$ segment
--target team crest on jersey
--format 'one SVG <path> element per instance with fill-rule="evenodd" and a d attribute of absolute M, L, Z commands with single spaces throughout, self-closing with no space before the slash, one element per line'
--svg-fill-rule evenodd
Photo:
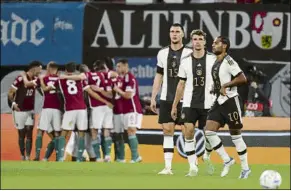
<path fill-rule="evenodd" d="M 267 49 L 271 47 L 272 45 L 272 36 L 268 35 L 263 35 L 261 38 L 262 47 L 266 48 Z"/>
<path fill-rule="evenodd" d="M 201 76 L 203 72 L 202 73 L 202 69 L 197 69 L 196 72 L 197 75 L 200 76 Z"/>

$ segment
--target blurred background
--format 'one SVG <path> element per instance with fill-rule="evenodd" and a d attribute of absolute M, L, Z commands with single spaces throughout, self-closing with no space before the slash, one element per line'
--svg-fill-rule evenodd
<path fill-rule="evenodd" d="M 207 33 L 207 49 L 211 52 L 211 45 L 214 38 L 219 35 L 224 35 L 229 37 L 231 41 L 230 55 L 237 61 L 246 74 L 249 80 L 247 85 L 240 87 L 241 102 L 244 106 L 244 116 L 269 116 L 290 117 L 290 0 L 106 0 L 65 1 L 49 0 L 38 1 L 30 0 L 1 0 L 1 113 L 11 113 L 7 103 L 7 92 L 16 75 L 32 60 L 39 60 L 45 65 L 52 60 L 62 65 L 70 61 L 90 65 L 98 59 L 106 60 L 107 64 L 114 66 L 116 60 L 120 58 L 128 58 L 131 71 L 138 79 L 140 95 L 144 110 L 144 114 L 149 115 L 154 114 L 149 111 L 149 105 L 152 84 L 156 69 L 156 56 L 160 48 L 169 45 L 169 26 L 176 22 L 183 24 L 186 36 L 183 42 L 191 47 L 189 36 L 190 32 L 194 29 L 200 28 Z M 42 104 L 42 97 L 37 95 L 36 112 L 40 111 Z"/>

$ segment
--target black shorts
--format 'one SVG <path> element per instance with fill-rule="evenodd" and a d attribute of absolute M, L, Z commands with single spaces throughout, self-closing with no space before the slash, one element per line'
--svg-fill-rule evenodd
<path fill-rule="evenodd" d="M 181 125 L 181 115 L 182 103 L 179 103 L 177 107 L 177 119 L 174 121 L 171 116 L 171 114 L 172 106 L 173 102 L 167 101 L 162 101 L 161 99 L 160 103 L 160 107 L 158 123 L 161 124 L 166 123 L 170 123 L 172 122 L 176 124 L 177 125 Z"/>
<path fill-rule="evenodd" d="M 184 107 L 183 109 L 182 107 L 181 121 L 184 123 L 193 123 L 195 125 L 198 120 L 198 128 L 202 130 L 204 130 L 204 126 L 205 128 L 208 112 L 210 110 L 206 109 L 192 108 L 188 107 Z"/>
<path fill-rule="evenodd" d="M 243 127 L 241 114 L 241 110 L 239 98 L 240 97 L 236 96 L 232 98 L 230 98 L 221 105 L 219 105 L 216 101 L 210 110 L 208 116 L 207 120 L 212 120 L 217 122 L 220 123 L 221 127 L 225 126 L 224 125 L 224 124 L 228 124 L 229 128 L 232 129 L 240 129 Z"/>

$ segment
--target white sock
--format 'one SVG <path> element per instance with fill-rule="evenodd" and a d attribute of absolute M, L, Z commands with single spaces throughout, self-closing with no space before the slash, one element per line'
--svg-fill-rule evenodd
<path fill-rule="evenodd" d="M 212 131 L 205 130 L 205 134 L 211 146 L 220 156 L 224 162 L 225 163 L 230 161 L 230 158 L 222 144 L 221 140 L 218 136 L 216 132 Z"/>
<path fill-rule="evenodd" d="M 241 166 L 243 170 L 247 170 L 249 169 L 247 157 L 247 147 L 242 137 L 242 135 L 231 135 L 232 141 L 235 145 L 237 151 L 241 162 Z"/>
<path fill-rule="evenodd" d="M 187 155 L 188 161 L 190 168 L 191 168 L 196 165 L 196 163 L 197 157 L 195 153 L 195 139 L 189 140 L 185 139 L 185 152 Z"/>
<path fill-rule="evenodd" d="M 172 168 L 172 162 L 174 150 L 174 141 L 173 136 L 164 136 L 163 145 L 164 152 L 165 168 L 170 169 Z"/>
<path fill-rule="evenodd" d="M 213 150 L 208 140 L 206 138 L 205 143 L 205 155 L 209 158 L 212 151 Z"/>

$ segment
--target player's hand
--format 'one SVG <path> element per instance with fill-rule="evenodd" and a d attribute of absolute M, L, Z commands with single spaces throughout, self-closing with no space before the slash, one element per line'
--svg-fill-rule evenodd
<path fill-rule="evenodd" d="M 152 112 L 156 113 L 157 115 L 156 102 L 155 100 L 151 100 L 150 108 Z"/>
<path fill-rule="evenodd" d="M 258 88 L 258 87 L 256 82 L 253 82 L 249 85 L 252 85 L 250 86 L 256 89 Z"/>
<path fill-rule="evenodd" d="M 19 106 L 18 108 L 18 104 L 14 103 L 16 104 L 13 104 L 13 108 L 12 109 L 16 111 L 20 111 Z"/>
<path fill-rule="evenodd" d="M 226 87 L 224 86 L 222 86 L 220 90 L 220 94 L 224 96 L 226 96 Z"/>
<path fill-rule="evenodd" d="M 175 121 L 177 118 L 177 107 L 172 107 L 171 114 L 172 119 Z"/>
<path fill-rule="evenodd" d="M 113 108 L 113 104 L 109 102 L 106 104 L 111 110 Z"/>

